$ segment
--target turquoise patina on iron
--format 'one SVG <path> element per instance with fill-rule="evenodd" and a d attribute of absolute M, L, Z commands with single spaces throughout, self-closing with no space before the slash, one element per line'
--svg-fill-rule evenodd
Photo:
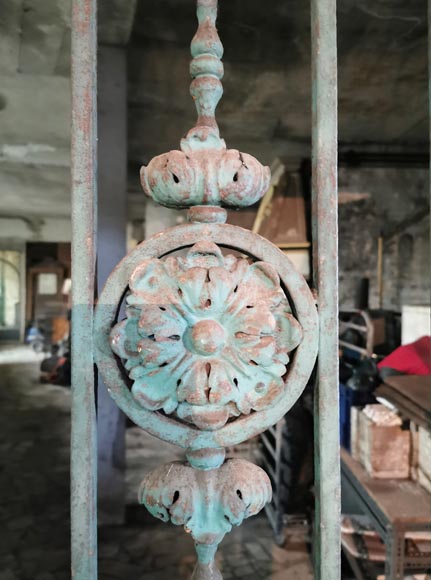
<path fill-rule="evenodd" d="M 198 116 L 196 125 L 181 142 L 181 151 L 172 151 L 156 157 L 145 167 L 141 168 L 141 181 L 144 191 L 160 204 L 170 207 L 189 207 L 197 205 L 222 205 L 236 207 L 249 206 L 258 201 L 268 189 L 270 178 L 270 169 L 262 165 L 251 155 L 227 148 L 224 140 L 220 138 L 219 131 L 215 117 L 215 110 L 223 92 L 221 81 L 223 74 L 223 65 L 221 61 L 223 50 L 215 25 L 217 13 L 217 2 L 213 0 L 207 1 L 198 1 L 198 30 L 191 44 L 192 61 L 190 67 L 192 81 L 190 91 L 196 105 Z"/>
<path fill-rule="evenodd" d="M 295 402 L 306 385 L 313 368 L 317 350 L 318 320 L 314 299 L 305 281 L 282 251 L 263 238 L 249 231 L 231 225 L 218 223 L 192 223 L 167 230 L 148 239 L 129 253 L 112 273 L 99 297 L 95 315 L 95 329 L 96 361 L 112 396 L 125 413 L 131 417 L 135 423 L 156 436 L 186 448 L 219 447 L 235 445 L 252 437 L 279 421 Z M 281 285 L 300 325 L 303 338 L 290 357 L 286 373 L 283 377 L 284 386 L 277 403 L 260 411 L 240 416 L 215 431 L 200 430 L 185 422 L 176 420 L 175 416 L 145 409 L 133 396 L 112 349 L 113 327 L 117 320 L 119 304 L 129 289 L 131 277 L 138 267 L 152 259 L 167 256 L 179 248 L 192 247 L 203 239 L 219 244 L 219 247 L 230 248 L 250 255 L 253 261 L 270 263 L 279 276 Z"/>
<path fill-rule="evenodd" d="M 215 243 L 202 242 L 193 246 L 185 257 L 169 257 L 164 261 L 157 259 L 145 261 L 132 273 L 127 300 L 127 318 L 115 326 L 111 334 L 112 349 L 123 360 L 133 381 L 132 392 L 136 400 L 147 409 L 172 413 L 204 430 L 220 429 L 229 419 L 274 405 L 282 393 L 284 386 L 283 378 L 289 359 L 288 353 L 297 347 L 302 337 L 301 327 L 293 316 L 287 299 L 281 288 L 278 274 L 270 264 L 263 262 L 250 263 L 247 259 L 223 254 Z"/>
<path fill-rule="evenodd" d="M 139 496 L 141 502 L 145 504 L 152 515 L 166 522 L 170 521 L 176 525 L 184 525 L 186 532 L 190 533 L 195 541 L 200 563 L 198 577 L 211 579 L 222 578 L 213 563 L 214 558 L 218 545 L 234 525 L 240 525 L 244 519 L 259 512 L 271 498 L 271 485 L 268 477 L 259 467 L 240 459 L 229 459 L 219 469 L 201 470 L 179 463 L 175 463 L 159 467 L 146 477 L 142 484 Z"/>
<path fill-rule="evenodd" d="M 141 170 L 142 187 L 156 202 L 169 207 L 189 207 L 189 224 L 160 233 L 146 241 L 126 256 L 109 278 L 99 299 L 95 315 L 96 363 L 115 401 L 136 423 L 155 435 L 185 448 L 187 461 L 159 467 L 147 476 L 140 487 L 139 499 L 155 517 L 183 526 L 195 539 L 198 562 L 192 578 L 199 580 L 217 580 L 222 577 L 214 562 L 217 546 L 231 528 L 262 509 L 271 498 L 271 484 L 264 470 L 244 460 L 225 460 L 224 447 L 240 443 L 273 425 L 291 408 L 303 390 L 312 372 L 317 352 L 318 325 L 315 303 L 307 284 L 280 250 L 256 234 L 224 223 L 227 213 L 216 205 L 243 207 L 259 201 L 269 185 L 270 172 L 253 157 L 228 148 L 220 137 L 214 112 L 222 93 L 223 49 L 215 27 L 217 0 L 197 0 L 199 28 L 192 42 L 191 93 L 199 113 L 196 125 L 181 142 L 181 149 L 157 157 Z M 116 320 L 123 296 L 126 300 L 126 320 Z M 169 255 L 188 248 L 187 255 Z M 233 249 L 241 255 L 225 252 Z"/>

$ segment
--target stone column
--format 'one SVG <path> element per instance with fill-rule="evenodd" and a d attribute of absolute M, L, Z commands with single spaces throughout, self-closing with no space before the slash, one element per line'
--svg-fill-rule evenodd
<path fill-rule="evenodd" d="M 126 254 L 126 226 L 127 160 L 127 101 L 126 50 L 122 47 L 99 46 L 98 57 L 98 181 L 99 190 L 98 223 L 97 280 L 100 293 L 108 276 Z M 125 416 L 110 397 L 100 375 L 98 381 L 97 414 L 98 436 L 98 495 L 99 525 L 120 524 L 124 521 L 125 495 L 124 471 L 125 467 Z"/>

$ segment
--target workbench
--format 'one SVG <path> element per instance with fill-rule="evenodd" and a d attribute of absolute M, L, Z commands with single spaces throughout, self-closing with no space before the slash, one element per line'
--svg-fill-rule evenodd
<path fill-rule="evenodd" d="M 385 575 L 386 580 L 400 580 L 404 578 L 404 571 L 431 571 L 431 554 L 408 554 L 405 545 L 405 536 L 407 532 L 431 531 L 431 495 L 418 484 L 410 480 L 377 479 L 370 477 L 360 463 L 353 459 L 345 449 L 340 448 L 342 483 L 355 498 L 360 506 L 364 514 L 370 518 L 385 544 L 386 552 Z"/>

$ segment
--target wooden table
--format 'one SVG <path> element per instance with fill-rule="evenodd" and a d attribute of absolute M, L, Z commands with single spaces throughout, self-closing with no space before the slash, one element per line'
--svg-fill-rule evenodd
<path fill-rule="evenodd" d="M 377 479 L 370 477 L 365 470 L 346 450 L 341 448 L 341 470 L 344 484 L 349 486 L 362 508 L 365 514 L 369 516 L 385 543 L 386 551 L 385 576 L 387 580 L 403 580 L 405 570 L 426 570 L 431 569 L 431 555 L 407 555 L 405 548 L 405 536 L 407 532 L 431 531 L 431 495 L 415 482 L 408 480 L 399 480 Z"/>
<path fill-rule="evenodd" d="M 374 394 L 377 397 L 383 397 L 396 407 L 403 417 L 407 418 L 427 429 L 431 429 L 431 376 L 405 375 L 389 376 L 384 381 L 376 390 Z"/>

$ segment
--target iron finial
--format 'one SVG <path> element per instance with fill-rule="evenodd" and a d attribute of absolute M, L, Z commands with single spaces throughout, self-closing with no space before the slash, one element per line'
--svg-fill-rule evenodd
<path fill-rule="evenodd" d="M 141 167 L 141 181 L 144 191 L 158 203 L 168 207 L 181 208 L 197 206 L 214 206 L 245 207 L 256 203 L 268 189 L 270 180 L 270 169 L 262 165 L 252 156 L 234 149 L 227 149 L 225 141 L 220 137 L 215 115 L 217 105 L 223 93 L 221 80 L 224 72 L 222 62 L 223 46 L 216 30 L 217 0 L 197 0 L 198 29 L 191 43 L 192 58 L 190 69 L 192 78 L 190 92 L 195 102 L 198 115 L 196 124 L 181 141 L 181 150 L 175 150 L 158 156 L 152 159 L 147 167 Z M 208 219 L 206 212 L 203 219 Z"/>

